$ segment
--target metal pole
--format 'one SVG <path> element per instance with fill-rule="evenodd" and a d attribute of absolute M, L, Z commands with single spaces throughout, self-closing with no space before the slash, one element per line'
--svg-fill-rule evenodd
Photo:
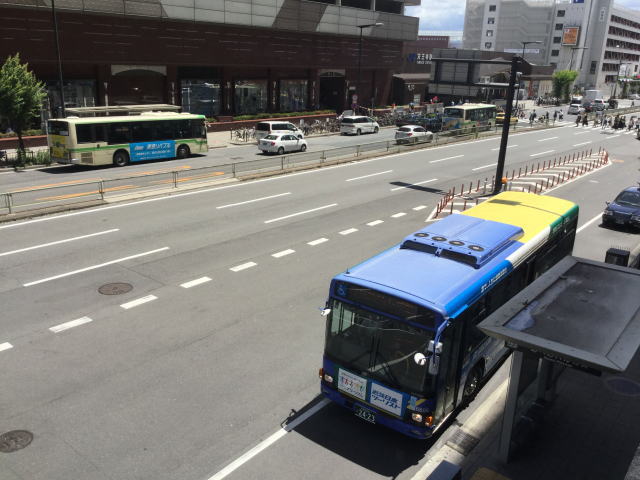
<path fill-rule="evenodd" d="M 51 0 L 52 10 L 52 14 L 54 30 L 55 40 L 55 45 L 57 58 L 59 79 L 59 91 L 61 103 L 61 117 L 64 118 L 65 116 L 65 105 L 64 94 L 63 77 L 61 57 L 59 41 L 58 29 L 56 13 L 55 8 L 55 0 Z"/>
<path fill-rule="evenodd" d="M 361 72 L 361 68 L 362 46 L 362 42 L 363 30 L 364 26 L 359 26 L 360 30 L 359 41 L 358 66 L 356 90 L 358 101 L 360 100 L 361 92 L 360 93 Z M 353 114 L 358 114 L 355 110 Z"/>
<path fill-rule="evenodd" d="M 507 101 L 505 107 L 505 116 L 502 127 L 502 134 L 496 172 L 493 194 L 498 194 L 502 188 L 502 178 L 504 170 L 504 166 L 510 126 L 510 122 L 513 106 L 513 100 L 517 69 L 520 59 L 514 55 L 511 62 L 511 71 L 507 96 Z"/>

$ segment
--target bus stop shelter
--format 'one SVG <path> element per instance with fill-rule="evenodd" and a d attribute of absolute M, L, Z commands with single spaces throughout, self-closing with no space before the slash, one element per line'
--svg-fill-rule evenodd
<path fill-rule="evenodd" d="M 511 369 L 500 437 L 498 455 L 501 461 L 508 462 L 513 453 L 527 441 L 554 401 L 557 378 L 567 368 L 577 369 L 594 375 L 613 374 L 608 380 L 617 383 L 616 388 L 639 389 L 640 383 L 624 374 L 637 353 L 640 343 L 640 271 L 614 265 L 568 256 L 493 313 L 477 326 L 487 335 L 504 340 L 513 351 Z"/>

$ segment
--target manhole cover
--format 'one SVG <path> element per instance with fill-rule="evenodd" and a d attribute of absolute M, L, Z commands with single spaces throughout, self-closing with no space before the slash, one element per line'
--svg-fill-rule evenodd
<path fill-rule="evenodd" d="M 626 396 L 636 397 L 640 396 L 640 383 L 637 382 L 629 378 L 615 376 L 617 377 L 610 377 L 605 379 L 604 382 L 608 389 L 609 389 L 615 393 Z"/>
<path fill-rule="evenodd" d="M 0 435 L 0 452 L 7 453 L 11 453 L 26 447 L 30 444 L 33 439 L 33 434 L 30 432 L 22 430 L 14 430 Z"/>
<path fill-rule="evenodd" d="M 133 285 L 126 283 L 110 283 L 102 286 L 98 289 L 99 293 L 106 295 L 117 295 L 127 293 L 133 289 Z"/>
<path fill-rule="evenodd" d="M 447 445 L 462 454 L 466 456 L 476 446 L 479 441 L 476 437 L 465 432 L 460 429 L 458 429 L 447 442 Z"/>

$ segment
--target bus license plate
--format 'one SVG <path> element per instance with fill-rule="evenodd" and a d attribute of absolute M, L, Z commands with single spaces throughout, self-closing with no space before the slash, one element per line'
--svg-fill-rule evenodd
<path fill-rule="evenodd" d="M 375 416 L 374 412 L 356 405 L 354 408 L 355 415 L 364 420 L 371 423 L 375 423 Z"/>

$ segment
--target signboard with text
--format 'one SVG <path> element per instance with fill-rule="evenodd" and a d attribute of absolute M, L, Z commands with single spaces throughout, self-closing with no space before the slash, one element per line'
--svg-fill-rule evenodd
<path fill-rule="evenodd" d="M 169 141 L 148 142 L 132 143 L 130 145 L 130 161 L 136 161 L 153 160 L 158 159 L 171 158 L 175 156 L 175 143 L 174 139 Z"/>
<path fill-rule="evenodd" d="M 563 27 L 562 45 L 573 46 L 577 45 L 579 37 L 579 33 L 580 27 Z"/>

